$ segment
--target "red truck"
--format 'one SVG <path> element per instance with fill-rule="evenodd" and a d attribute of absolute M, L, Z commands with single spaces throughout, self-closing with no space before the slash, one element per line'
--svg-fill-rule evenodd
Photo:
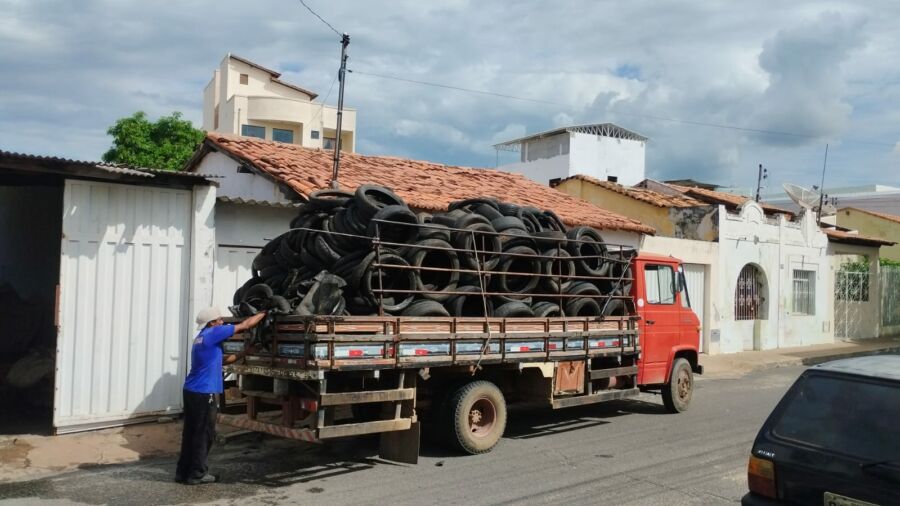
<path fill-rule="evenodd" d="M 659 391 L 666 408 L 673 413 L 687 410 L 692 397 L 693 375 L 703 373 L 698 358 L 700 324 L 690 304 L 680 260 L 676 258 L 630 252 L 620 279 L 620 299 L 629 302 L 617 316 L 511 317 L 297 316 L 277 317 L 267 347 L 226 370 L 238 375 L 238 386 L 246 401 L 245 414 L 221 414 L 218 422 L 236 427 L 311 442 L 364 434 L 381 433 L 381 457 L 415 464 L 419 451 L 420 422 L 468 454 L 489 452 L 503 436 L 509 405 L 547 406 L 557 409 L 637 396 L 642 391 Z M 238 352 L 251 337 L 238 335 L 224 345 L 227 352 Z"/>

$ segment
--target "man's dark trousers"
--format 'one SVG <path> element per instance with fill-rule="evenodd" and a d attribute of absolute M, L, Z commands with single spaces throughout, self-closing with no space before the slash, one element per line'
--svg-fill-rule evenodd
<path fill-rule="evenodd" d="M 184 410 L 184 420 L 181 447 L 181 452 L 176 471 L 176 480 L 182 481 L 197 480 L 206 475 L 208 470 L 207 461 L 208 454 L 215 438 L 215 429 L 217 410 L 217 405 L 214 394 L 204 394 L 183 390 Z"/>

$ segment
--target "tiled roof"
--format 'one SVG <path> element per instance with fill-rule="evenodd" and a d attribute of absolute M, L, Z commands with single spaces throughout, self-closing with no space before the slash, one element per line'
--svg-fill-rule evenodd
<path fill-rule="evenodd" d="M 670 184 L 670 186 L 680 191 L 685 195 L 709 202 L 734 207 L 739 207 L 751 199 L 745 196 L 705 189 L 697 187 L 688 187 Z M 772 214 L 784 214 L 790 216 L 796 215 L 793 211 L 783 208 L 763 203 L 759 203 L 764 212 Z"/>
<path fill-rule="evenodd" d="M 703 206 L 708 206 L 706 202 L 684 195 L 669 195 L 643 188 L 626 187 L 622 185 L 608 181 L 603 181 L 587 175 L 575 175 L 561 180 L 558 184 L 570 179 L 576 179 L 604 188 L 640 201 L 645 202 L 658 207 L 670 207 L 685 208 Z"/>
<path fill-rule="evenodd" d="M 874 237 L 863 235 L 857 233 L 837 230 L 829 228 L 823 228 L 823 232 L 828 236 L 829 241 L 870 246 L 891 246 L 897 243 Z"/>
<path fill-rule="evenodd" d="M 848 207 L 844 208 L 841 208 L 838 212 L 850 210 L 867 214 L 893 222 L 900 223 L 900 216 L 889 214 L 872 211 L 865 209 L 853 207 Z"/>
<path fill-rule="evenodd" d="M 637 221 L 597 207 L 584 201 L 530 180 L 521 175 L 494 170 L 442 165 L 437 163 L 389 157 L 342 153 L 339 181 L 342 189 L 353 190 L 366 182 L 390 187 L 412 207 L 423 210 L 444 211 L 452 201 L 481 196 L 487 196 L 518 204 L 553 210 L 569 225 L 587 225 L 602 229 L 634 231 L 641 233 L 654 233 L 654 229 Z M 288 186 L 299 194 L 308 197 L 311 192 L 329 187 L 332 169 L 333 152 L 252 138 L 211 133 L 206 136 L 208 145 L 254 167 Z"/>

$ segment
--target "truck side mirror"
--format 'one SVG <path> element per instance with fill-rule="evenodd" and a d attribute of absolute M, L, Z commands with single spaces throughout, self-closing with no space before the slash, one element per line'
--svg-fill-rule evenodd
<path fill-rule="evenodd" d="M 680 271 L 675 277 L 675 293 L 682 292 L 684 287 L 683 279 L 683 275 Z"/>

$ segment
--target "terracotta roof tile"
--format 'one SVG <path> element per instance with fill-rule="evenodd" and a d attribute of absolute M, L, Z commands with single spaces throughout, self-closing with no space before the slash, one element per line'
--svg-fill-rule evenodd
<path fill-rule="evenodd" d="M 709 190 L 697 187 L 687 187 L 675 185 L 668 185 L 688 196 L 709 202 L 735 207 L 739 207 L 751 199 L 748 197 L 724 192 Z M 764 212 L 774 214 L 785 214 L 789 216 L 793 216 L 797 214 L 790 210 L 764 203 L 759 203 Z"/>
<path fill-rule="evenodd" d="M 590 176 L 580 174 L 561 180 L 560 183 L 570 179 L 577 179 L 615 192 L 658 207 L 667 207 L 685 208 L 703 206 L 708 206 L 706 202 L 684 195 L 670 195 L 643 188 L 626 187 L 620 184 L 608 181 L 603 181 Z"/>
<path fill-rule="evenodd" d="M 854 232 L 850 232 L 827 228 L 823 228 L 823 232 L 827 235 L 830 241 L 835 242 L 873 246 L 890 246 L 896 244 L 896 242 L 894 242 L 870 236 L 862 235 Z"/>
<path fill-rule="evenodd" d="M 865 209 L 853 207 L 848 207 L 844 208 L 840 208 L 839 212 L 847 210 L 850 210 L 867 214 L 893 222 L 900 223 L 900 216 L 872 211 Z"/>
<path fill-rule="evenodd" d="M 621 230 L 653 234 L 653 228 L 630 218 L 602 209 L 582 200 L 530 180 L 521 175 L 494 170 L 442 165 L 436 163 L 381 156 L 370 156 L 351 153 L 341 153 L 340 185 L 343 189 L 352 190 L 365 183 L 380 184 L 391 188 L 412 207 L 424 210 L 445 211 L 451 201 L 482 196 L 494 197 L 508 202 L 553 210 L 568 225 L 586 225 L 601 229 Z M 208 144 L 247 163 L 287 185 L 299 194 L 307 197 L 314 191 L 329 188 L 332 168 L 333 152 L 251 138 L 211 133 L 206 136 Z"/>

